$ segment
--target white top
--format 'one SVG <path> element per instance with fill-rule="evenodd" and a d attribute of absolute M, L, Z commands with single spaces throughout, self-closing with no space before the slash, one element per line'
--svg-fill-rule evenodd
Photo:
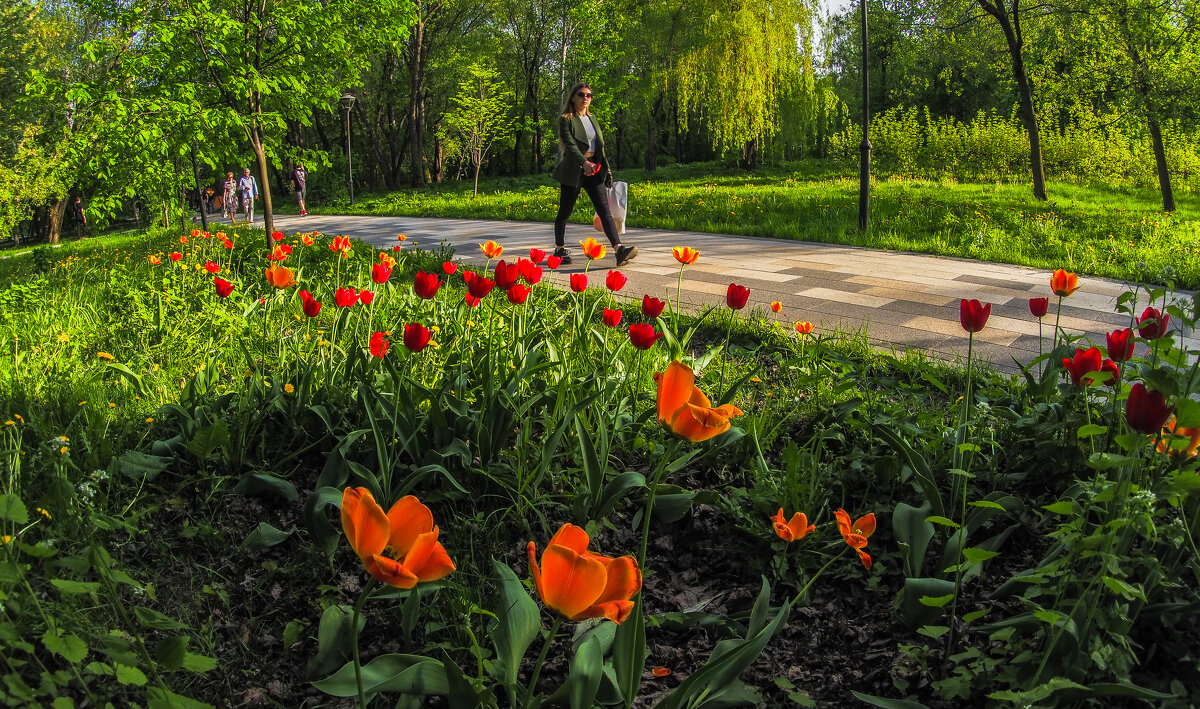
<path fill-rule="evenodd" d="M 588 138 L 588 147 L 586 152 L 590 152 L 594 153 L 596 148 L 596 131 L 590 115 L 582 117 L 584 118 L 582 123 Z"/>

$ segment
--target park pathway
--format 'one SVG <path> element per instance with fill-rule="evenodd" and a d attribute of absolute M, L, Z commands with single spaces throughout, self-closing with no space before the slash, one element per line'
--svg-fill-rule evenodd
<path fill-rule="evenodd" d="M 621 295 L 640 299 L 642 294 L 674 298 L 679 268 L 670 251 L 681 244 L 700 250 L 700 259 L 684 271 L 680 300 L 696 308 L 723 303 L 730 281 L 751 289 L 750 304 L 762 318 L 776 318 L 789 328 L 798 320 L 811 321 L 821 333 L 865 331 L 874 347 L 887 350 L 917 349 L 943 359 L 966 358 L 968 337 L 959 324 L 959 299 L 976 299 L 994 304 L 986 329 L 976 334 L 976 352 L 1004 371 L 1016 371 L 1014 359 L 1025 364 L 1039 354 L 1039 323 L 1028 311 L 1028 298 L 1049 295 L 1052 307 L 1045 319 L 1046 334 L 1053 327 L 1055 298 L 1049 290 L 1049 272 L 1018 266 L 901 252 L 743 236 L 629 228 L 622 242 L 639 247 L 639 256 L 620 270 L 630 279 Z M 310 216 L 276 216 L 276 229 L 313 231 L 357 237 L 382 249 L 394 247 L 401 232 L 422 248 L 434 248 L 442 241 L 454 247 L 457 258 L 481 266 L 486 262 L 477 245 L 490 239 L 505 247 L 505 256 L 527 256 L 530 247 L 553 250 L 552 224 L 543 223 L 380 216 Z M 1128 324 L 1128 317 L 1115 312 L 1116 299 L 1129 285 L 1111 280 L 1082 276 L 1079 290 L 1063 302 L 1061 324 L 1068 332 L 1084 334 L 1103 349 L 1105 333 Z M 577 243 L 589 236 L 604 237 L 590 227 L 568 224 L 567 243 L 576 260 L 548 277 L 565 289 L 569 273 L 582 272 L 587 262 Z M 606 257 L 591 267 L 592 287 L 603 287 L 604 272 L 616 265 L 612 248 Z M 1193 331 L 1185 339 L 1192 349 L 1200 346 Z M 775 300 L 784 307 L 777 316 L 768 307 Z"/>

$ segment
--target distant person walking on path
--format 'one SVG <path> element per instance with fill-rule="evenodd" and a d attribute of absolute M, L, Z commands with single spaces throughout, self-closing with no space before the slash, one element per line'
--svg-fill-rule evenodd
<path fill-rule="evenodd" d="M 614 250 L 618 266 L 623 266 L 639 253 L 636 247 L 622 245 L 608 205 L 607 188 L 611 187 L 613 179 L 600 127 L 588 111 L 594 97 L 591 87 L 581 82 L 572 87 L 558 121 L 559 160 L 553 176 L 560 184 L 560 201 L 554 227 L 556 254 L 566 263 L 571 263 L 570 253 L 565 247 L 565 229 L 581 190 L 586 191 L 601 222 L 605 234 Z"/>
<path fill-rule="evenodd" d="M 303 164 L 297 164 L 292 174 L 291 179 L 295 188 L 299 209 L 300 216 L 307 216 L 305 204 L 306 192 L 306 170 Z"/>
<path fill-rule="evenodd" d="M 255 178 L 251 176 L 249 168 L 244 168 L 243 176 L 238 182 L 238 188 L 241 193 L 243 209 L 247 217 L 247 223 L 253 223 L 254 217 L 253 213 L 254 207 L 254 201 L 259 193 L 258 187 Z"/>
<path fill-rule="evenodd" d="M 77 238 L 82 239 L 84 236 L 86 225 L 86 217 L 84 213 L 84 209 L 82 204 L 81 197 L 77 196 L 72 205 L 72 215 L 76 224 Z"/>
<path fill-rule="evenodd" d="M 237 182 L 232 171 L 227 173 L 227 177 L 223 185 L 223 216 L 232 220 L 236 218 L 237 204 Z"/>

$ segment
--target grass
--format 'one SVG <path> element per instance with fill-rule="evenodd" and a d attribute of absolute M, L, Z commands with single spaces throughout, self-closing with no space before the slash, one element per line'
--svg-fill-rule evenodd
<path fill-rule="evenodd" d="M 870 228 L 864 235 L 857 228 L 858 181 L 852 165 L 810 161 L 749 172 L 715 163 L 670 167 L 651 173 L 638 170 L 618 170 L 618 178 L 631 183 L 630 225 L 634 227 L 747 235 L 918 252 L 1023 265 L 1041 269 L 1064 268 L 1082 273 L 1131 281 L 1154 282 L 1189 289 L 1200 288 L 1200 204 L 1195 195 L 1181 189 L 1175 214 L 1162 213 L 1157 191 L 1132 187 L 1050 181 L 1050 202 L 1035 201 L 1028 185 L 1021 181 L 973 183 L 884 174 L 873 179 Z M 473 197 L 469 182 L 448 182 L 423 189 L 361 195 L 353 207 L 342 201 L 314 207 L 326 213 L 471 218 L 552 222 L 557 210 L 558 186 L 547 176 L 483 179 L 478 197 Z M 585 206 L 575 209 L 574 222 L 590 223 L 592 211 Z"/>

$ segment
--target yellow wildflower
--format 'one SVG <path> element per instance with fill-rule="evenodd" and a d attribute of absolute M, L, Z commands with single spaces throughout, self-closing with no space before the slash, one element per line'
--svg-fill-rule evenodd
<path fill-rule="evenodd" d="M 63 343 L 69 342 L 69 336 L 64 332 L 60 332 L 57 336 L 57 341 Z"/>
<path fill-rule="evenodd" d="M 115 357 L 111 354 L 103 351 L 99 351 L 96 356 L 103 359 L 110 360 L 115 360 Z"/>
<path fill-rule="evenodd" d="M 293 394 L 295 390 L 295 386 L 291 383 L 287 383 L 284 387 L 285 393 L 289 394 Z"/>
<path fill-rule="evenodd" d="M 35 510 L 44 516 L 48 519 L 52 519 L 51 514 L 43 508 L 39 507 Z"/>
<path fill-rule="evenodd" d="M 146 424 L 151 424 L 156 420 L 152 417 L 148 417 L 144 420 Z"/>
<path fill-rule="evenodd" d="M 0 536 L 0 545 L 7 545 L 12 541 L 12 537 L 9 535 Z"/>

